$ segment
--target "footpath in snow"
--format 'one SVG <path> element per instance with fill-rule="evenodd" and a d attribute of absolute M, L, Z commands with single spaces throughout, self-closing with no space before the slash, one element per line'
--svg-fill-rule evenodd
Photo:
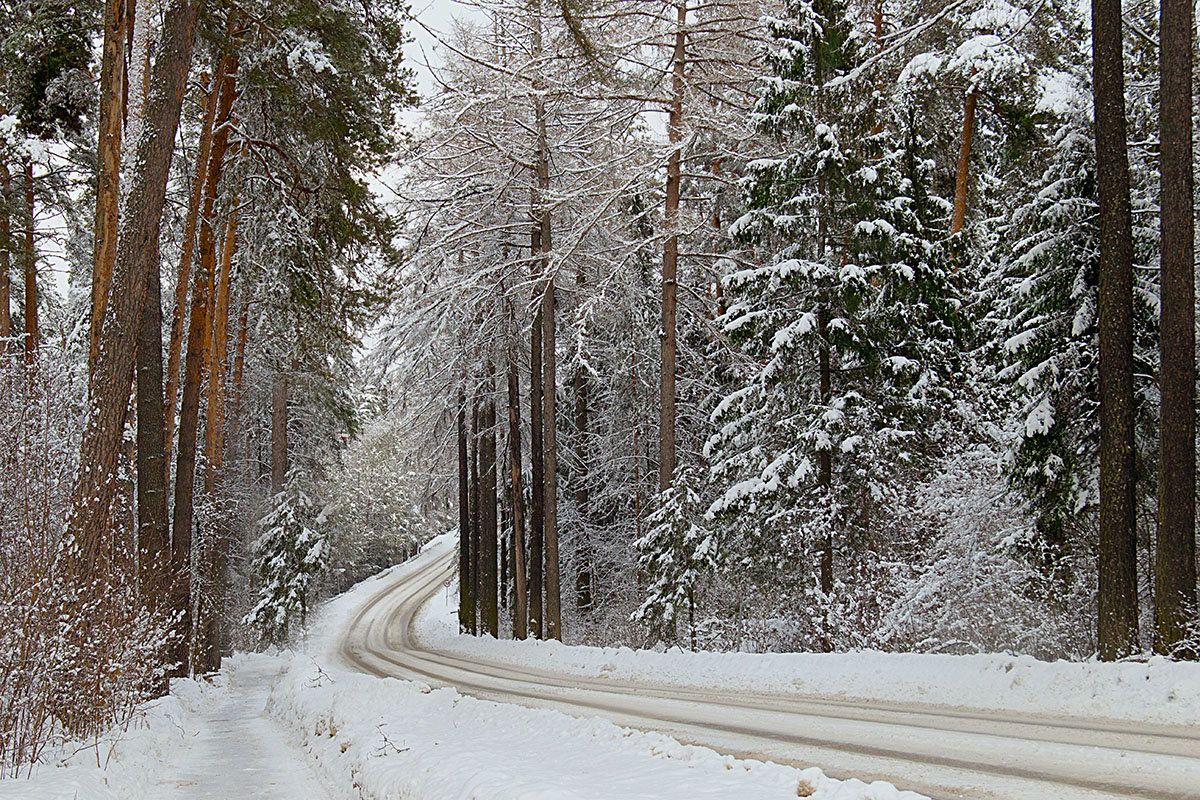
<path fill-rule="evenodd" d="M 125 729 L 41 767 L 33 778 L 0 781 L 0 800 L 277 800 L 330 800 L 347 795 L 331 795 L 317 779 L 304 753 L 287 744 L 287 731 L 265 713 L 269 687 L 280 675 L 286 663 L 277 656 L 240 655 L 228 660 L 214 681 L 173 680 L 172 695 L 146 704 Z"/>

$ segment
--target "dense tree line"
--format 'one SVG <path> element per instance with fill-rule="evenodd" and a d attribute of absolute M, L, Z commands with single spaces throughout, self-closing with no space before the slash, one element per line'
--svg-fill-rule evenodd
<path fill-rule="evenodd" d="M 92 735 L 177 675 L 214 669 L 233 647 L 287 639 L 320 597 L 400 559 L 458 514 L 460 623 L 467 632 L 607 643 L 761 650 L 1020 651 L 1051 658 L 1197 654 L 1192 6 L 1183 0 L 1137 5 L 996 0 L 478 0 L 440 42 L 433 91 L 407 134 L 398 120 L 416 100 L 403 58 L 408 11 L 402 3 L 12 0 L 0 11 L 0 649 L 0 765 L 9 772 L 38 757 L 52 736 Z"/>
<path fill-rule="evenodd" d="M 589 4 L 481 1 L 441 43 L 444 61 L 401 188 L 410 219 L 405 283 L 380 348 L 399 396 L 421 398 L 393 417 L 419 444 L 457 457 L 460 538 L 460 617 L 465 630 L 562 639 L 743 648 L 1015 650 L 1050 656 L 1121 658 L 1150 649 L 1183 656 L 1195 652 L 1195 303 L 1192 242 L 1191 7 L 1129 8 L 1099 0 L 1089 19 L 1071 4 L 1008 2 L 619 2 Z"/>
<path fill-rule="evenodd" d="M 7 771 L 36 758 L 52 736 L 94 734 L 141 699 L 165 691 L 167 676 L 214 670 L 234 645 L 286 640 L 289 622 L 302 619 L 315 598 L 402 558 L 440 509 L 420 506 L 417 482 L 403 464 L 371 465 L 384 434 L 355 438 L 379 412 L 355 360 L 360 337 L 385 298 L 396 265 L 395 220 L 368 188 L 369 177 L 392 160 L 400 143 L 399 111 L 415 100 L 402 59 L 406 7 L 397 3 L 227 3 L 198 0 L 108 0 L 99 4 L 22 0 L 0 10 L 6 68 L 1 72 L 0 339 L 5 347 L 2 522 L 3 698 L 0 704 L 0 762 Z M 367 499 L 353 493 L 371 469 L 386 485 Z M 361 514 L 385 513 L 386 525 Z"/>

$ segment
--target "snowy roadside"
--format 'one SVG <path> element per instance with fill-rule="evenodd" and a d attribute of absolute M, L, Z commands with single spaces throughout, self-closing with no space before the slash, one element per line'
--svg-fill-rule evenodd
<path fill-rule="evenodd" d="M 665 735 L 634 731 L 597 718 L 479 700 L 415 682 L 364 675 L 345 666 L 337 654 L 340 633 L 350 615 L 378 589 L 383 576 L 375 576 L 325 605 L 310 631 L 304 653 L 240 654 L 226 661 L 215 682 L 173 681 L 171 696 L 146 704 L 126 731 L 99 745 L 42 765 L 33 778 L 0 781 L 0 800 L 186 800 L 244 795 L 282 800 L 369 800 L 397 797 L 418 800 L 539 800 L 647 798 L 814 798 L 818 800 L 923 800 L 883 782 L 837 781 L 820 772 L 725 756 L 707 748 L 684 745 Z M 419 558 L 384 573 L 389 577 L 414 569 L 452 544 L 443 539 L 427 547 Z"/>
<path fill-rule="evenodd" d="M 345 622 L 383 583 L 444 553 L 455 541 L 445 535 L 427 544 L 419 558 L 363 582 L 324 606 L 310 631 L 307 655 L 297 655 L 272 692 L 267 711 L 287 727 L 316 762 L 326 784 L 354 785 L 366 798 L 400 797 L 433 800 L 523 798 L 593 798 L 603 800 L 626 798 L 816 798 L 820 800 L 920 800 L 921 795 L 896 790 L 890 783 L 833 780 L 814 767 L 804 770 L 751 760 L 738 760 L 702 747 L 684 745 L 662 734 L 637 732 L 594 717 L 576 717 L 560 712 L 479 700 L 445 688 L 433 689 L 422 683 L 363 675 L 343 666 L 338 651 Z"/>
<path fill-rule="evenodd" d="M 0 780 L 0 800 L 149 800 L 163 798 L 161 780 L 167 769 L 189 747 L 189 742 L 198 732 L 198 720 L 204 709 L 226 690 L 227 675 L 220 675 L 214 682 L 183 680 L 172 681 L 171 695 L 143 704 L 125 726 L 94 742 L 69 745 L 48 756 L 29 779 L 23 777 Z"/>
<path fill-rule="evenodd" d="M 794 694 L 814 698 L 892 703 L 913 703 L 979 711 L 996 711 L 1193 726 L 1200 717 L 1200 664 L 1177 662 L 1155 657 L 1143 662 L 1111 663 L 1043 662 L 1028 656 L 904 654 L 871 651 L 833 654 L 790 653 L 772 654 L 689 652 L 676 649 L 667 652 L 568 645 L 550 641 L 496 639 L 458 634 L 455 593 L 439 594 L 422 608 L 414 621 L 415 634 L 425 647 L 551 672 L 677 687 Z"/>

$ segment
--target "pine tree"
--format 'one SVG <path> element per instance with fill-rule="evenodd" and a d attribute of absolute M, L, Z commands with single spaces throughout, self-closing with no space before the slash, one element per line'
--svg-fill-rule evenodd
<path fill-rule="evenodd" d="M 953 284 L 950 255 L 938 231 L 948 209 L 931 191 L 933 163 L 926 154 L 917 105 L 901 93 L 877 134 L 863 129 L 870 115 L 853 104 L 853 97 L 820 81 L 852 66 L 854 57 L 844 11 L 836 6 L 793 6 L 794 18 L 773 24 L 772 71 L 759 106 L 759 123 L 784 147 L 782 157 L 752 161 L 744 187 L 748 212 L 732 226 L 733 235 L 768 249 L 769 263 L 735 271 L 724 280 L 729 308 L 720 321 L 745 360 L 738 373 L 743 384 L 725 397 L 713 415 L 719 427 L 705 447 L 723 491 L 712 509 L 737 536 L 741 553 L 770 553 L 803 576 L 816 571 L 816 633 L 822 647 L 833 647 L 834 553 L 848 557 L 845 570 L 859 569 L 864 544 L 874 537 L 873 508 L 892 497 L 905 475 L 933 455 L 955 400 L 959 304 Z M 804 554 L 815 552 L 820 568 L 804 569 Z M 801 592 L 812 592 L 800 576 Z"/>
<path fill-rule="evenodd" d="M 257 603 L 242 622 L 256 628 L 264 640 L 278 644 L 287 643 L 290 623 L 298 616 L 300 625 L 304 626 L 311 592 L 326 566 L 326 540 L 316 523 L 319 508 L 306 475 L 296 467 L 289 471 L 283 490 L 273 498 L 271 509 L 260 521 L 261 534 L 254 547 L 253 570 L 260 583 Z"/>
<path fill-rule="evenodd" d="M 633 544 L 638 554 L 638 565 L 647 582 L 646 597 L 632 618 L 648 625 L 655 641 L 670 643 L 677 641 L 679 621 L 686 621 L 692 649 L 696 648 L 696 612 L 704 584 L 719 567 L 719 550 L 715 532 L 709 529 L 705 519 L 705 505 L 697 489 L 703 484 L 695 471 L 685 468 L 676 472 L 675 484 L 660 493 L 658 507 L 647 519 L 647 533 Z"/>

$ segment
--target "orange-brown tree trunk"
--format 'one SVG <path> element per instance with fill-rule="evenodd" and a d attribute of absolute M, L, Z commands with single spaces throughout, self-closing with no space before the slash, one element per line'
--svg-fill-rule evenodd
<path fill-rule="evenodd" d="M 238 219 L 236 193 L 224 237 L 221 257 L 217 272 L 208 357 L 206 448 L 206 492 L 214 494 L 219 483 L 223 460 L 225 420 L 224 416 L 230 289 L 232 260 L 236 250 Z"/>
<path fill-rule="evenodd" d="M 972 88 L 967 93 L 965 98 L 964 119 L 956 177 L 955 196 L 951 228 L 951 235 L 957 234 L 963 227 L 965 223 L 967 193 L 970 159 L 973 140 L 978 92 Z"/>
<path fill-rule="evenodd" d="M 113 271 L 115 265 L 118 227 L 119 182 L 122 129 L 126 91 L 124 86 L 127 7 L 124 0 L 107 0 L 105 6 L 99 111 L 98 166 L 91 295 L 92 313 L 90 328 L 89 373 L 95 365 Z"/>
<path fill-rule="evenodd" d="M 185 360 L 182 399 L 179 418 L 179 431 L 174 492 L 175 504 L 172 524 L 173 542 L 187 543 L 189 559 L 194 515 L 195 468 L 200 405 L 200 391 L 209 344 L 216 261 L 213 228 L 217 191 L 228 146 L 229 127 L 220 123 L 230 120 L 236 87 L 236 57 L 223 76 L 218 92 L 217 126 L 214 130 L 208 167 L 206 171 L 200 219 L 200 268 L 195 272 Z M 192 668 L 199 664 L 191 650 Z"/>
<path fill-rule="evenodd" d="M 678 236 L 675 226 L 680 202 L 682 117 L 685 69 L 685 32 L 687 5 L 686 0 L 677 0 L 677 22 L 673 58 L 672 93 L 669 108 L 668 136 L 672 148 L 667 168 L 665 219 L 668 234 L 664 246 L 662 275 L 661 332 L 659 487 L 663 492 L 672 486 L 676 462 L 676 377 L 677 343 L 676 339 Z"/>
<path fill-rule="evenodd" d="M 103 326 L 98 356 L 89 393 L 89 416 L 81 444 L 81 467 L 67 528 L 75 539 L 71 569 L 78 578 L 81 591 L 105 591 L 112 571 L 105 559 L 117 484 L 116 476 L 133 379 L 138 336 L 152 269 L 157 265 L 160 224 L 186 80 L 191 65 L 200 0 L 172 0 L 165 11 L 160 48 L 154 65 L 160 89 L 152 94 L 145 132 L 133 145 L 128 189 L 123 195 L 116 265 L 109 297 L 107 317 L 112 324 Z"/>
<path fill-rule="evenodd" d="M 195 175 L 186 216 L 176 284 L 175 301 L 168 347 L 165 408 L 166 415 L 165 436 L 165 458 L 168 469 L 171 460 L 175 430 L 175 414 L 186 311 L 198 217 L 211 155 L 212 136 L 220 92 L 229 64 L 229 55 L 220 61 L 204 101 L 204 114 L 199 139 Z"/>

